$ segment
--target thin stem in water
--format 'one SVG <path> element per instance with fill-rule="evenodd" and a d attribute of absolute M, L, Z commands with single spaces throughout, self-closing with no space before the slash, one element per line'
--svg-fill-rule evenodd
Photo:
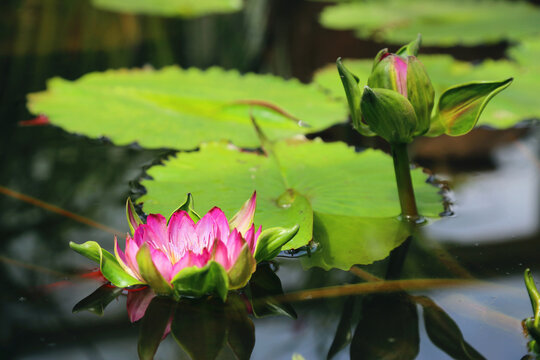
<path fill-rule="evenodd" d="M 407 144 L 391 144 L 392 154 L 397 185 L 402 214 L 405 219 L 414 222 L 416 222 L 419 218 L 411 177 L 409 159 L 408 155 Z"/>

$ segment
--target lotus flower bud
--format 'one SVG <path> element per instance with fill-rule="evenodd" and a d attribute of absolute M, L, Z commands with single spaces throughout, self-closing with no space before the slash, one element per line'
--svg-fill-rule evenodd
<path fill-rule="evenodd" d="M 416 52 L 418 48 L 419 38 L 412 43 L 399 50 L 397 54 L 390 54 L 385 48 L 376 56 L 372 72 L 368 80 L 368 86 L 372 88 L 380 88 L 392 90 L 397 92 L 404 96 L 411 104 L 416 114 L 417 122 L 414 133 L 415 136 L 424 134 L 429 130 L 430 124 L 430 117 L 434 102 L 434 90 L 428 75 L 422 63 L 415 57 L 416 53 L 411 54 L 412 51 Z"/>
<path fill-rule="evenodd" d="M 415 112 L 409 101 L 401 94 L 391 90 L 385 89 L 372 89 L 367 86 L 364 89 L 361 101 L 361 109 L 363 118 L 370 129 L 386 140 L 391 144 L 397 144 L 408 143 L 412 141 L 417 122 Z"/>

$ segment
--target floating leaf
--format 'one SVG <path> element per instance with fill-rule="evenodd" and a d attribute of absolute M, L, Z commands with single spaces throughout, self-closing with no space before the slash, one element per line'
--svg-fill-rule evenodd
<path fill-rule="evenodd" d="M 241 75 L 236 71 L 213 68 L 204 71 L 193 68 L 185 70 L 177 67 L 168 67 L 161 70 L 121 70 L 87 74 L 75 82 L 57 78 L 48 81 L 48 91 L 28 95 L 28 107 L 34 114 L 45 113 L 52 123 L 69 131 L 96 138 L 104 136 L 110 138 L 116 145 L 124 145 L 136 142 L 145 148 L 194 149 L 202 142 L 214 140 L 229 140 L 240 147 L 259 147 L 259 140 L 250 119 L 250 113 L 255 117 L 269 139 L 280 139 L 324 129 L 335 123 L 345 121 L 347 117 L 344 104 L 329 99 L 314 86 L 301 84 L 298 80 L 285 80 L 276 76 L 251 74 Z M 185 198 L 185 194 L 175 200 Z"/>
<path fill-rule="evenodd" d="M 540 9 L 523 1 L 514 2 L 485 0 L 481 1 L 467 0 L 418 0 L 413 2 L 406 0 L 366 0 L 339 4 L 325 8 L 320 17 L 321 24 L 327 28 L 339 30 L 354 30 L 359 38 L 369 38 L 373 37 L 377 40 L 395 43 L 407 43 L 421 32 L 423 45 L 451 46 L 460 44 L 473 45 L 484 43 L 493 43 L 505 40 L 518 40 L 526 36 L 540 34 Z"/>
<path fill-rule="evenodd" d="M 360 248 L 366 252 L 344 255 L 351 263 L 334 262 L 331 258 L 321 255 L 327 262 L 325 267 L 337 267 L 345 269 L 356 263 L 369 263 L 387 256 L 390 250 L 397 245 L 394 239 L 376 239 L 380 242 L 373 247 L 357 236 L 361 230 L 356 224 L 366 222 L 367 218 L 374 220 L 399 216 L 400 210 L 391 157 L 379 151 L 369 150 L 359 153 L 342 143 L 325 143 L 319 141 L 276 142 L 273 153 L 275 157 L 239 151 L 224 144 L 215 143 L 202 145 L 199 152 L 181 153 L 165 162 L 165 166 L 156 166 L 149 169 L 148 173 L 153 179 L 142 181 L 148 192 L 141 199 L 146 213 L 167 213 L 175 208 L 176 199 L 181 198 L 189 190 L 197 200 L 197 210 L 204 213 L 214 206 L 219 206 L 229 218 L 253 191 L 257 190 L 257 208 L 254 223 L 266 229 L 274 226 L 291 227 L 298 224 L 300 228 L 299 233 L 283 248 L 296 250 L 312 239 L 329 247 L 325 251 L 351 253 L 350 244 L 356 250 Z M 425 183 L 426 177 L 418 168 L 412 172 L 420 212 L 425 216 L 435 216 L 443 210 L 437 188 Z"/>
<path fill-rule="evenodd" d="M 402 244 L 410 234 L 408 225 L 395 217 L 383 218 L 343 216 L 339 217 L 322 214 L 315 214 L 314 231 L 320 250 L 315 252 L 309 257 L 301 257 L 302 264 L 306 267 L 318 266 L 325 269 L 336 267 L 347 271 L 353 264 L 368 264 L 378 259 L 384 259 L 391 250 Z M 336 241 L 328 233 L 327 229 L 340 229 L 340 233 L 349 235 Z"/>
<path fill-rule="evenodd" d="M 97 7 L 107 10 L 129 13 L 133 13 L 153 15 L 189 17 L 193 17 L 216 13 L 228 13 L 238 11 L 242 9 L 242 0 L 150 0 L 92 0 L 93 4 Z"/>
<path fill-rule="evenodd" d="M 540 65 L 538 61 L 540 57 L 540 39 L 535 38 L 531 38 L 523 40 L 518 44 L 508 49 L 508 56 L 517 61 L 519 64 L 527 69 L 533 67 L 540 68 Z"/>
<path fill-rule="evenodd" d="M 444 91 L 452 86 L 473 81 L 500 80 L 514 76 L 514 81 L 510 87 L 495 96 L 484 109 L 477 125 L 487 125 L 497 128 L 505 128 L 510 127 L 521 121 L 528 119 L 540 119 L 540 104 L 536 95 L 540 92 L 540 83 L 536 80 L 540 75 L 540 66 L 520 65 L 511 61 L 503 60 L 497 61 L 487 60 L 476 66 L 468 62 L 458 61 L 447 55 L 421 55 L 420 59 L 425 66 L 434 86 L 437 96 L 441 95 Z M 345 102 L 345 94 L 337 71 L 334 65 L 328 65 L 316 73 L 314 81 L 336 98 L 340 98 Z M 365 84 L 371 71 L 372 60 L 344 60 L 345 65 L 360 78 L 360 84 Z M 513 51 L 512 55 L 523 60 L 529 58 L 525 54 L 532 53 L 533 44 L 529 47 Z M 528 59 L 532 65 L 534 60 Z"/>

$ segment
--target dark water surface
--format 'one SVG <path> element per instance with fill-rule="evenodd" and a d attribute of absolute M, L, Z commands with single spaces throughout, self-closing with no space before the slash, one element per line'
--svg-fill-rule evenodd
<path fill-rule="evenodd" d="M 143 150 L 136 147 L 116 147 L 103 140 L 90 140 L 50 126 L 18 127 L 18 122 L 32 117 L 25 109 L 25 94 L 44 89 L 46 79 L 58 75 L 72 80 L 87 72 L 111 68 L 173 64 L 203 67 L 216 65 L 248 71 L 272 72 L 305 80 L 318 67 L 338 56 L 371 56 L 381 45 L 354 40 L 350 34 L 323 30 L 316 25 L 316 14 L 321 4 L 296 1 L 261 1 L 259 10 L 268 15 L 268 22 L 258 22 L 256 8 L 244 13 L 189 21 L 108 13 L 93 9 L 87 1 L 78 0 L 8 1 L 0 3 L 0 120 L 0 187 L 0 277 L 2 282 L 0 319 L 0 359 L 135 359 L 143 320 L 131 324 L 126 309 L 126 291 L 113 298 L 101 317 L 87 311 L 72 313 L 74 306 L 104 283 L 98 279 L 79 276 L 95 270 L 91 263 L 68 248 L 69 241 L 95 241 L 112 250 L 113 234 L 49 210 L 34 201 L 22 201 L 5 189 L 22 193 L 123 232 L 128 231 L 124 213 L 125 198 L 142 192 L 136 181 L 144 175 L 143 168 L 170 154 L 167 150 Z M 221 318 L 220 306 L 188 302 L 179 304 L 153 303 L 152 312 L 173 311 L 173 332 L 185 339 L 181 348 L 170 333 L 157 350 L 156 359 L 189 359 L 187 352 L 206 351 L 206 359 L 217 353 L 220 359 L 234 358 L 234 352 L 220 335 L 237 336 L 246 349 L 255 337 L 252 359 L 291 359 L 296 352 L 306 359 L 325 359 L 334 341 L 346 347 L 333 358 L 415 359 L 439 359 L 462 358 L 463 349 L 472 358 L 503 359 L 518 359 L 527 354 L 527 339 L 522 332 L 520 321 L 533 313 L 521 278 L 527 266 L 540 278 L 539 207 L 540 150 L 538 129 L 532 128 L 504 142 L 494 141 L 497 131 L 476 131 L 468 138 L 486 142 L 486 152 L 447 160 L 443 148 L 429 154 L 418 152 L 415 157 L 449 183 L 454 214 L 428 226 L 410 242 L 399 279 L 469 279 L 470 283 L 429 285 L 410 291 L 405 283 L 400 292 L 367 294 L 361 289 L 352 294 L 318 298 L 316 293 L 303 293 L 312 299 L 290 301 L 297 318 L 277 313 L 260 319 L 248 314 L 250 305 L 241 306 L 236 320 Z M 326 287 L 367 282 L 364 271 L 384 278 L 389 259 L 351 271 L 303 269 L 298 259 L 279 258 L 276 273 L 286 294 Z M 324 134 L 327 139 L 341 139 L 361 146 L 366 144 L 347 127 Z M 472 49 L 466 56 L 474 60 L 486 55 Z M 292 31 L 295 23 L 303 26 L 301 34 Z M 236 304 L 247 304 L 247 297 L 239 297 Z M 469 345 L 464 345 L 456 325 Z"/>

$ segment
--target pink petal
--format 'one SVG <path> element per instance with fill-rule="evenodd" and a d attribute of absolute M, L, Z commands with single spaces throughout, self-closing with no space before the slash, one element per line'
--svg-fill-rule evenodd
<path fill-rule="evenodd" d="M 204 267 L 207 264 L 211 257 L 211 253 L 208 249 L 204 249 L 201 254 L 197 254 L 190 251 L 187 251 L 183 257 L 179 261 L 173 265 L 171 273 L 171 280 L 183 269 L 189 267 L 196 266 L 200 268 Z"/>
<path fill-rule="evenodd" d="M 120 265 L 123 269 L 126 272 L 130 275 L 140 280 L 142 280 L 136 269 L 132 269 L 132 268 L 128 266 L 128 262 L 125 253 L 123 252 L 119 246 L 116 236 L 115 237 L 115 242 L 114 246 L 115 252 L 115 256 Z M 130 238 L 129 236 L 126 238 Z"/>
<path fill-rule="evenodd" d="M 201 254 L 193 254 L 192 257 L 192 266 L 196 266 L 200 268 L 204 267 L 210 260 L 212 256 L 212 254 L 210 250 L 205 248 Z"/>
<path fill-rule="evenodd" d="M 137 245 L 137 246 L 141 246 L 142 244 L 145 240 L 144 240 L 146 232 L 146 226 L 142 225 L 141 225 L 136 228 L 133 239 Z"/>
<path fill-rule="evenodd" d="M 214 207 L 208 213 L 214 220 L 217 227 L 217 238 L 221 240 L 227 239 L 229 235 L 231 227 L 224 213 L 220 208 Z"/>
<path fill-rule="evenodd" d="M 250 245 L 250 248 L 253 255 L 254 253 L 257 245 L 258 239 L 262 231 L 262 226 L 259 226 L 258 230 L 257 231 L 254 236 L 252 248 Z"/>
<path fill-rule="evenodd" d="M 196 230 L 198 240 L 196 246 L 192 246 L 192 250 L 197 253 L 201 253 L 203 249 L 207 248 L 211 248 L 216 238 L 219 238 L 219 230 L 213 215 L 212 212 L 215 209 L 222 211 L 217 208 L 213 208 L 213 209 L 202 217 L 197 223 L 195 227 L 195 232 Z"/>
<path fill-rule="evenodd" d="M 157 269 L 166 281 L 169 282 L 171 281 L 172 266 L 171 262 L 167 256 L 160 250 L 154 249 L 150 249 L 152 260 Z"/>
<path fill-rule="evenodd" d="M 249 248 L 252 253 L 254 253 L 255 247 L 255 236 L 254 225 L 252 225 L 246 233 L 244 237 L 245 240 L 248 244 Z"/>
<path fill-rule="evenodd" d="M 117 260 L 121 263 L 125 264 L 126 262 L 126 258 L 124 253 L 119 246 L 116 235 L 114 239 L 115 249 L 115 253 Z M 126 242 L 127 241 L 127 237 L 129 237 L 128 235 L 126 238 Z"/>
<path fill-rule="evenodd" d="M 184 256 L 176 263 L 173 265 L 171 273 L 171 280 L 182 270 L 185 268 L 192 266 L 192 261 L 191 256 L 192 258 L 192 253 L 190 252 L 186 252 Z"/>
<path fill-rule="evenodd" d="M 230 222 L 230 229 L 236 228 L 243 236 L 247 232 L 250 226 L 252 225 L 256 206 L 256 190 L 248 201 L 247 200 L 237 214 L 234 215 Z"/>
<path fill-rule="evenodd" d="M 229 237 L 227 242 L 227 246 L 228 258 L 231 264 L 231 265 L 235 263 L 239 256 L 243 246 L 246 243 L 241 234 L 235 229 L 231 233 Z"/>
<path fill-rule="evenodd" d="M 187 250 L 192 248 L 192 244 L 197 243 L 197 237 L 195 231 L 195 224 L 186 211 L 178 211 L 173 214 L 169 222 L 168 229 L 169 245 L 171 258 L 172 262 L 176 262 L 183 257 Z"/>
<path fill-rule="evenodd" d="M 147 217 L 146 232 L 145 241 L 157 249 L 168 251 L 168 247 L 169 241 L 168 242 L 167 222 L 166 218 L 159 214 L 151 214 Z"/>
<path fill-rule="evenodd" d="M 129 291 L 127 296 L 127 300 L 126 302 L 128 315 L 131 322 L 135 322 L 141 319 L 144 315 L 151 301 L 155 297 L 154 293 L 149 286 L 141 290 Z"/>
<path fill-rule="evenodd" d="M 134 240 L 129 237 L 127 237 L 126 242 L 125 257 L 127 266 L 135 272 L 133 273 L 139 274 L 139 270 L 138 265 L 136 258 L 136 256 L 139 250 L 139 247 Z"/>
<path fill-rule="evenodd" d="M 218 263 L 220 264 L 228 271 L 232 265 L 232 264 L 229 260 L 228 254 L 227 247 L 222 241 L 219 241 L 216 246 L 216 248 L 214 256 L 214 260 Z"/>
<path fill-rule="evenodd" d="M 407 88 L 407 71 L 408 65 L 401 57 L 397 56 L 393 56 L 394 67 L 395 71 L 397 88 L 398 92 L 407 98 L 408 91 Z"/>

